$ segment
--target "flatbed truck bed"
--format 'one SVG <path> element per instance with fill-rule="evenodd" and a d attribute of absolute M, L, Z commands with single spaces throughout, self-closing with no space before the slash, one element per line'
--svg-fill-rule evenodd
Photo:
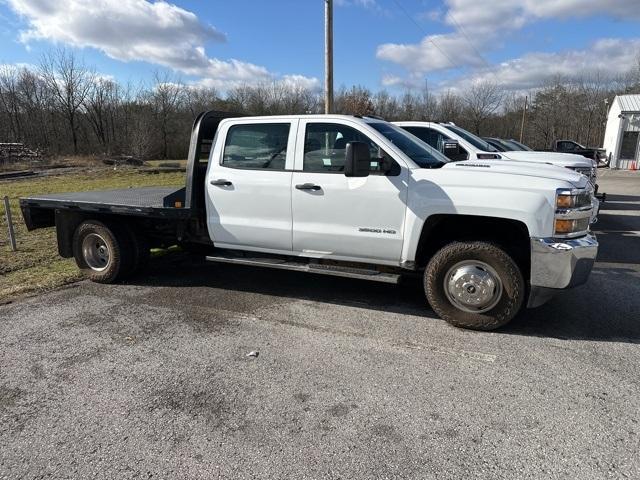
<path fill-rule="evenodd" d="M 46 209 L 106 213 L 112 213 L 155 218 L 168 218 L 183 219 L 188 218 L 190 213 L 188 209 L 183 208 L 184 204 L 185 188 L 165 187 L 143 187 L 102 191 L 93 191 L 38 195 L 21 199 L 21 207 L 24 212 L 30 213 L 38 209 Z"/>
<path fill-rule="evenodd" d="M 222 119 L 239 116 L 228 112 L 208 111 L 200 114 L 194 121 L 189 148 L 185 187 L 150 187 L 35 195 L 19 199 L 26 226 L 30 230 L 56 226 L 59 254 L 64 258 L 74 257 L 73 236 L 80 224 L 89 219 L 94 220 L 119 231 L 122 236 L 130 237 L 128 243 L 132 250 L 146 250 L 150 247 L 164 247 L 177 244 L 190 246 L 197 245 L 207 248 L 213 245 L 206 229 L 204 189 L 208 157 L 218 125 Z"/>

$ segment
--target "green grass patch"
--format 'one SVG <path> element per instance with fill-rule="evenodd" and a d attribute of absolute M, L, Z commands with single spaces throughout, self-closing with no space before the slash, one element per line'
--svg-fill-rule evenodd
<path fill-rule="evenodd" d="M 18 198 L 38 194 L 110 189 L 149 186 L 184 186 L 184 173 L 178 172 L 146 174 L 134 168 L 114 169 L 104 168 L 96 171 L 0 182 L 0 199 L 5 196 L 9 196 L 17 242 L 18 251 L 12 252 L 9 244 L 7 226 L 3 204 L 0 203 L 0 211 L 2 215 L 0 230 L 0 302 L 4 302 L 15 296 L 31 292 L 48 290 L 81 279 L 73 259 L 63 259 L 58 256 L 55 228 L 39 229 L 29 233 L 25 227 L 19 207 Z"/>

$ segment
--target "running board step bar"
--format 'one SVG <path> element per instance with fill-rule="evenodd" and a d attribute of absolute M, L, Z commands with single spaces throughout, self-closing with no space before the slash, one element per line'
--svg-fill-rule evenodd
<path fill-rule="evenodd" d="M 377 271 L 372 269 L 314 263 L 302 262 L 280 258 L 260 257 L 248 257 L 229 255 L 212 255 L 206 257 L 207 261 L 252 266 L 263 267 L 312 273 L 351 278 L 368 280 L 386 283 L 398 284 L 400 279 L 400 275 L 396 274 Z"/>

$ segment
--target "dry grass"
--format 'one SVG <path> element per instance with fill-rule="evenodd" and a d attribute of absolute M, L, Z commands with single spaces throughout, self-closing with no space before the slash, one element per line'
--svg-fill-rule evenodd
<path fill-rule="evenodd" d="M 0 227 L 0 302 L 5 302 L 15 296 L 29 292 L 47 290 L 80 279 L 79 275 L 73 259 L 63 259 L 58 256 L 55 232 L 54 228 L 41 229 L 30 232 L 26 230 L 19 208 L 18 198 L 35 194 L 54 193 L 74 191 L 101 190 L 145 186 L 179 186 L 184 184 L 184 176 L 183 172 L 169 173 L 147 174 L 132 168 L 115 170 L 107 168 L 100 168 L 89 172 L 6 181 L 0 181 L 0 198 L 6 195 L 10 198 L 11 209 L 15 226 L 18 251 L 12 252 L 8 241 L 7 226 L 4 214 L 4 207 L 0 205 L 2 220 Z"/>
<path fill-rule="evenodd" d="M 25 159 L 18 161 L 8 162 L 0 165 L 0 172 L 5 172 L 25 170 L 39 170 L 55 168 L 84 167 L 102 167 L 104 166 L 100 158 L 93 156 L 84 156 L 79 155 L 75 156 L 43 157 L 35 159 Z"/>
<path fill-rule="evenodd" d="M 183 168 L 186 168 L 187 164 L 187 160 L 150 160 L 145 162 L 145 165 L 155 167 Z"/>

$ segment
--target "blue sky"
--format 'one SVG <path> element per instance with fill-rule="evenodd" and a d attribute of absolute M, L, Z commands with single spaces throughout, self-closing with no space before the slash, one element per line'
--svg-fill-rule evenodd
<path fill-rule="evenodd" d="M 556 75 L 570 76 L 599 71 L 615 74 L 631 69 L 640 57 L 640 0 L 335 0 L 335 86 L 359 84 L 374 90 L 385 88 L 393 92 L 423 87 L 426 79 L 433 90 L 460 88 L 480 79 L 490 79 L 513 89 L 535 88 Z M 101 73 L 125 81 L 149 80 L 155 70 L 166 70 L 185 81 L 225 89 L 238 84 L 271 81 L 291 82 L 320 89 L 323 76 L 323 0 L 185 0 L 169 2 L 139 0 L 0 0 L 0 64 L 37 64 L 43 52 L 60 45 L 75 49 Z"/>

